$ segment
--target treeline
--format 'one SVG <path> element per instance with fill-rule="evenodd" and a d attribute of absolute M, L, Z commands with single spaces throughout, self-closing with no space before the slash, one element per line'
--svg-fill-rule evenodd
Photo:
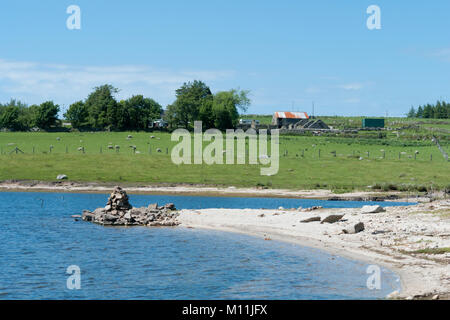
<path fill-rule="evenodd" d="M 73 128 L 80 129 L 111 130 L 115 131 L 128 130 L 144 130 L 149 128 L 153 121 L 160 118 L 163 110 L 162 106 L 153 99 L 143 97 L 142 95 L 136 95 L 126 100 L 116 101 L 114 94 L 118 93 L 119 89 L 107 84 L 102 86 L 98 87 L 89 95 L 85 101 L 79 101 L 72 104 L 64 115 L 65 119 L 70 122 Z"/>
<path fill-rule="evenodd" d="M 114 96 L 120 90 L 108 84 L 97 87 L 88 96 L 84 101 L 78 101 L 70 105 L 64 116 L 65 120 L 69 122 L 74 129 L 85 130 L 108 130 L 112 131 L 133 130 L 145 130 L 151 127 L 154 121 L 163 117 L 172 128 L 182 127 L 187 128 L 192 128 L 195 120 L 202 120 L 204 129 L 212 128 L 225 129 L 235 127 L 238 121 L 239 110 L 246 111 L 250 103 L 248 96 L 248 91 L 237 90 L 221 91 L 213 94 L 210 89 L 204 82 L 196 81 L 184 83 L 176 92 L 176 99 L 174 103 L 168 106 L 164 116 L 162 106 L 154 100 L 137 94 L 126 100 L 117 101 Z M 61 108 L 51 100 L 38 105 L 28 106 L 20 101 L 12 100 L 8 103 L 0 106 L 0 129 L 5 129 L 17 131 L 25 131 L 35 128 L 46 130 L 62 126 L 62 121 L 57 118 Z"/>
<path fill-rule="evenodd" d="M 26 131 L 36 127 L 45 130 L 55 126 L 59 126 L 60 122 L 57 117 L 59 110 L 59 106 L 50 101 L 45 102 L 39 105 L 28 106 L 21 102 L 13 99 L 8 103 L 4 104 L 0 104 L 0 129 L 7 129 L 17 131 Z"/>
<path fill-rule="evenodd" d="M 69 121 L 74 129 L 105 130 L 144 130 L 148 128 L 153 121 L 160 118 L 163 110 L 161 105 L 154 101 L 153 99 L 145 98 L 141 95 L 136 95 L 126 100 L 118 101 L 113 97 L 119 90 L 110 85 L 104 85 L 95 88 L 85 101 L 79 101 L 72 104 L 64 115 L 65 120 Z M 4 105 L 0 104 L 0 129 L 4 129 L 16 131 L 27 131 L 35 128 L 46 130 L 57 128 L 62 126 L 62 120 L 58 119 L 58 114 L 60 111 L 60 106 L 51 101 L 44 102 L 40 105 L 35 105 L 29 106 L 19 101 L 13 100 Z"/>
<path fill-rule="evenodd" d="M 185 83 L 176 91 L 176 98 L 175 102 L 167 107 L 165 118 L 169 123 L 171 127 L 183 127 L 188 129 L 193 127 L 194 121 L 201 120 L 203 125 L 203 129 L 216 128 L 222 130 L 235 127 L 238 123 L 239 111 L 245 112 L 250 104 L 250 100 L 248 97 L 249 92 L 244 90 L 234 89 L 227 91 L 221 91 L 213 94 L 208 86 L 201 81 L 196 81 Z"/>
<path fill-rule="evenodd" d="M 436 105 L 428 104 L 422 106 L 418 106 L 417 110 L 412 106 L 410 110 L 407 115 L 408 118 L 423 118 L 430 119 L 428 118 L 437 119 L 450 119 L 450 103 L 443 101 L 437 101 Z"/>

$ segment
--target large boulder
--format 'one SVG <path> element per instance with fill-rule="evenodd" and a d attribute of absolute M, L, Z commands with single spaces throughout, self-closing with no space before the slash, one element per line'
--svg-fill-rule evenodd
<path fill-rule="evenodd" d="M 299 222 L 304 223 L 316 222 L 321 221 L 321 220 L 320 216 L 315 216 L 317 217 L 312 217 L 305 219 Z"/>
<path fill-rule="evenodd" d="M 348 234 L 355 234 L 364 231 L 365 228 L 363 223 L 361 222 L 360 222 L 343 230 L 343 233 Z"/>
<path fill-rule="evenodd" d="M 330 224 L 340 221 L 343 217 L 345 215 L 330 215 L 328 216 L 321 221 L 321 224 L 326 223 L 330 223 Z"/>
<path fill-rule="evenodd" d="M 367 205 L 362 207 L 361 212 L 363 214 L 369 214 L 374 213 L 385 212 L 386 210 L 382 207 L 379 205 L 375 205 L 371 206 Z"/>

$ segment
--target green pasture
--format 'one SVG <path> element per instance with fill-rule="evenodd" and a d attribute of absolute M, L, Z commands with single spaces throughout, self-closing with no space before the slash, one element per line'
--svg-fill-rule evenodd
<path fill-rule="evenodd" d="M 261 165 L 176 165 L 172 163 L 170 155 L 172 147 L 178 142 L 172 142 L 170 133 L 123 132 L 71 133 L 16 133 L 0 133 L 0 180 L 32 180 L 55 181 L 57 174 L 66 174 L 71 181 L 100 182 L 124 182 L 142 184 L 164 183 L 173 184 L 179 183 L 247 187 L 258 186 L 272 188 L 306 189 L 365 190 L 370 188 L 386 190 L 421 190 L 450 188 L 450 174 L 449 165 L 435 145 L 428 140 L 405 140 L 397 136 L 380 139 L 363 137 L 359 138 L 305 136 L 281 136 L 279 141 L 280 165 L 278 174 L 269 177 L 260 175 Z M 107 146 L 120 146 L 119 150 Z M 210 143 L 204 142 L 203 147 Z"/>

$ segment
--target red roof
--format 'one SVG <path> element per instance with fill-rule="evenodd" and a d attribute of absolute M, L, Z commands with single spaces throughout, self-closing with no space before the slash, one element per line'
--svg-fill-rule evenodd
<path fill-rule="evenodd" d="M 275 112 L 274 117 L 276 118 L 280 118 L 297 119 L 309 119 L 309 117 L 307 113 L 305 112 Z"/>

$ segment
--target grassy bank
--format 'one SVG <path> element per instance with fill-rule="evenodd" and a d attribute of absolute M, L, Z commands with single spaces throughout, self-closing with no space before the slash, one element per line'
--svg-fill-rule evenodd
<path fill-rule="evenodd" d="M 260 175 L 260 165 L 176 165 L 171 162 L 170 151 L 177 142 L 171 142 L 169 133 L 0 133 L 0 180 L 31 180 L 54 181 L 58 174 L 67 174 L 70 180 L 77 181 L 154 183 L 181 183 L 246 187 L 256 186 L 274 188 L 303 189 L 331 189 L 336 191 L 365 190 L 370 186 L 375 189 L 384 190 L 408 190 L 413 192 L 449 188 L 449 163 L 445 161 L 435 145 L 426 140 L 407 140 L 395 137 L 379 139 L 363 137 L 355 138 L 302 136 L 281 136 L 279 145 L 280 155 L 280 168 L 277 175 L 269 177 Z M 17 146 L 24 154 L 13 152 Z M 119 145 L 119 150 L 107 147 Z M 128 135 L 132 135 L 132 139 L 127 139 Z"/>

